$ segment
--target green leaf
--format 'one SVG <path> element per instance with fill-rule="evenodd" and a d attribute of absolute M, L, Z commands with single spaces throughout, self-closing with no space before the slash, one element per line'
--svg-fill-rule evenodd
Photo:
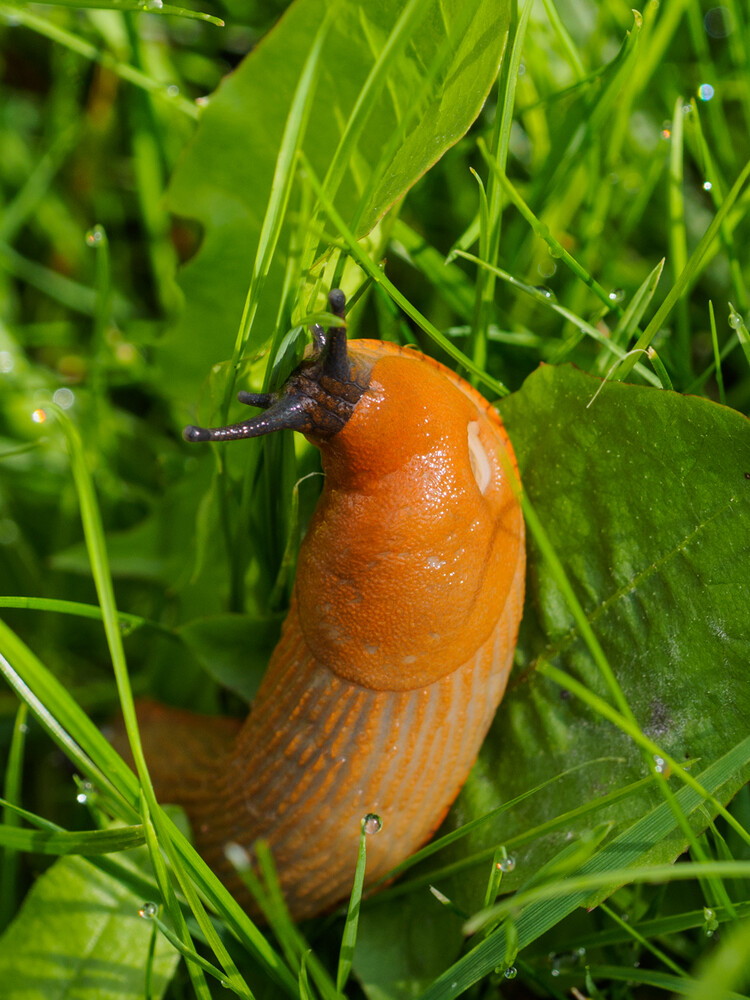
<path fill-rule="evenodd" d="M 600 381 L 567 366 L 539 368 L 501 408 L 519 460 L 522 482 L 643 733 L 678 760 L 716 761 L 750 729 L 750 690 L 747 685 L 750 524 L 750 426 L 741 414 L 703 399 L 633 385 L 607 384 L 590 407 Z M 482 754 L 496 792 L 505 799 L 577 763 L 606 755 L 622 758 L 622 764 L 582 769 L 551 788 L 545 797 L 524 802 L 503 829 L 503 838 L 647 774 L 642 754 L 625 735 L 536 671 L 538 656 L 586 684 L 591 691 L 609 700 L 608 692 L 554 578 L 529 537 L 529 594 L 518 653 L 519 664 Z M 660 798 L 652 786 L 596 818 L 614 820 L 620 828 Z M 672 860 L 684 847 L 684 835 L 675 830 L 669 839 L 655 844 L 645 859 L 652 863 Z M 725 794 L 725 802 L 747 777 L 742 770 Z M 535 863 L 533 851 L 518 867 Z"/>
<path fill-rule="evenodd" d="M 302 148 L 319 177 L 324 177 L 341 138 L 346 136 L 346 168 L 337 189 L 328 192 L 345 221 L 356 222 L 357 236 L 369 232 L 379 217 L 467 130 L 479 112 L 496 75 L 508 25 L 509 0 L 480 0 L 468 7 L 459 0 L 422 0 L 404 35 L 394 31 L 404 10 L 403 0 L 342 0 L 323 49 L 319 79 Z M 205 110 L 194 141 L 173 176 L 169 193 L 170 208 L 177 214 L 198 219 L 205 231 L 203 246 L 181 275 L 187 303 L 182 321 L 174 333 L 169 358 L 174 391 L 193 392 L 213 362 L 230 355 L 242 311 L 284 127 L 297 81 L 328 5 L 327 0 L 298 0 L 234 73 L 225 79 Z M 278 261 L 269 272 L 250 349 L 256 348 L 263 336 L 257 331 L 273 329 L 283 266 Z M 364 83 L 390 42 L 398 51 L 383 73 L 363 91 Z M 350 127 L 353 113 L 366 116 Z"/>
<path fill-rule="evenodd" d="M 198 619 L 180 628 L 177 632 L 210 676 L 248 701 L 253 699 L 278 639 L 281 619 L 225 614 Z"/>
<path fill-rule="evenodd" d="M 36 881 L 18 915 L 0 940 L 0 978 L 4 1000 L 132 1000 L 144 996 L 145 966 L 152 928 L 150 922 L 139 917 L 138 911 L 143 902 L 109 876 L 79 858 L 62 858 Z M 163 939 L 157 939 L 152 978 L 152 999 L 162 997 L 180 957 Z"/>

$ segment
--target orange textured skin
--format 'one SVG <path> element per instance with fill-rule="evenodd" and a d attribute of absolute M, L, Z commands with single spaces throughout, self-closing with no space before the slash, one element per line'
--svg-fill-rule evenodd
<path fill-rule="evenodd" d="M 250 851 L 259 837 L 269 842 L 288 906 L 296 919 L 312 916 L 342 901 L 351 889 L 362 816 L 372 811 L 383 818 L 382 832 L 368 838 L 367 882 L 377 879 L 420 847 L 439 825 L 473 764 L 505 688 L 512 661 L 523 602 L 525 559 L 523 520 L 500 453 L 516 459 L 496 411 L 462 379 L 424 355 L 377 341 L 352 341 L 348 347 L 352 362 L 370 372 L 370 384 L 344 428 L 320 447 L 326 479 L 323 493 L 301 548 L 291 609 L 250 715 L 238 733 L 224 722 L 203 755 L 195 747 L 196 723 L 209 730 L 213 721 L 186 713 L 170 716 L 150 705 L 143 708 L 147 755 L 159 796 L 186 806 L 198 848 L 234 891 L 242 888 L 224 853 L 227 843 L 238 843 Z M 184 769 L 177 767 L 183 732 L 190 749 Z"/>

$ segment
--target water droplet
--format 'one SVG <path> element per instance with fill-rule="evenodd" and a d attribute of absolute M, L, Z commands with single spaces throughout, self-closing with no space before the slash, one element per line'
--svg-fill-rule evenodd
<path fill-rule="evenodd" d="M 163 0 L 146 0 L 145 6 L 147 10 L 161 10 L 163 7 Z"/>
<path fill-rule="evenodd" d="M 85 236 L 85 241 L 87 246 L 93 248 L 97 247 L 103 244 L 105 237 L 105 233 L 102 227 L 97 225 L 88 230 Z"/>
<path fill-rule="evenodd" d="M 723 38 L 731 34 L 734 29 L 734 20 L 731 12 L 726 6 L 717 6 L 708 10 L 704 17 L 704 26 L 707 34 L 713 38 Z"/>
<path fill-rule="evenodd" d="M 526 71 L 526 68 L 525 63 L 521 62 L 519 65 L 518 72 L 518 76 L 520 77 L 524 75 Z"/>
<path fill-rule="evenodd" d="M 545 299 L 549 301 L 555 301 L 555 296 L 551 289 L 545 286 L 541 285 L 539 286 L 535 286 L 535 291 L 541 296 Z"/>
<path fill-rule="evenodd" d="M 709 181 L 705 181 L 703 184 L 703 190 L 708 191 L 712 190 L 712 183 Z"/>
<path fill-rule="evenodd" d="M 654 768 L 657 773 L 662 774 L 666 777 L 669 777 L 670 771 L 670 767 L 662 757 L 658 755 L 654 755 L 653 759 L 654 759 L 655 768 Z"/>
<path fill-rule="evenodd" d="M 200 107 L 205 107 L 209 105 L 210 100 L 209 96 L 201 96 L 195 99 L 196 105 Z"/>
<path fill-rule="evenodd" d="M 517 975 L 517 970 L 515 966 L 510 966 L 505 970 L 504 975 L 506 979 L 514 979 Z"/>
<path fill-rule="evenodd" d="M 537 269 L 540 275 L 544 278 L 549 279 L 556 273 L 557 267 L 553 260 L 546 258 L 541 262 L 540 262 Z"/>
<path fill-rule="evenodd" d="M 682 106 L 682 111 L 683 115 L 688 115 L 692 113 L 693 109 L 692 105 L 687 104 Z"/>
<path fill-rule="evenodd" d="M 12 354 L 8 351 L 0 351 L 0 374 L 6 374 L 12 371 L 14 366 L 14 360 Z"/>
<path fill-rule="evenodd" d="M 703 83 L 698 88 L 697 92 L 699 99 L 705 102 L 710 101 L 713 97 L 715 92 L 713 86 L 708 83 Z"/>
<path fill-rule="evenodd" d="M 586 948 L 582 946 L 575 950 L 574 955 L 579 959 L 583 959 L 586 955 Z"/>
<path fill-rule="evenodd" d="M 166 88 L 166 92 L 168 96 L 173 98 L 179 96 L 180 91 L 178 86 L 176 84 L 172 84 Z"/>
<path fill-rule="evenodd" d="M 138 912 L 139 916 L 145 919 L 153 919 L 158 914 L 158 904 L 154 902 L 144 902 Z"/>
<path fill-rule="evenodd" d="M 508 873 L 514 871 L 516 864 L 515 857 L 509 856 L 502 859 L 496 863 L 496 868 L 504 873 Z"/>
<path fill-rule="evenodd" d="M 667 140 L 671 138 L 672 130 L 672 125 L 671 121 L 667 120 L 662 123 L 660 135 L 663 140 Z"/>
<path fill-rule="evenodd" d="M 41 424 L 45 422 L 47 418 L 46 412 L 43 409 L 39 408 L 34 410 L 31 416 L 32 421 L 37 424 Z"/>
<path fill-rule="evenodd" d="M 558 259 L 563 257 L 564 253 L 564 248 L 559 244 L 549 244 L 548 247 L 548 251 L 551 257 Z"/>
<path fill-rule="evenodd" d="M 554 977 L 558 977 L 560 974 L 560 970 L 557 968 L 553 968 L 551 971 L 551 975 Z"/>
<path fill-rule="evenodd" d="M 737 312 L 733 310 L 730 314 L 728 318 L 728 325 L 734 329 L 739 329 L 742 325 L 742 318 Z"/>
<path fill-rule="evenodd" d="M 63 409 L 68 409 L 75 403 L 75 395 L 68 387 L 61 387 L 55 391 L 52 398 L 54 403 L 61 407 Z"/>
<path fill-rule="evenodd" d="M 240 845 L 234 842 L 230 842 L 225 845 L 224 852 L 225 856 L 234 867 L 240 871 L 245 870 L 250 867 L 250 858 L 248 852 Z"/>
<path fill-rule="evenodd" d="M 624 289 L 617 287 L 619 288 L 612 289 L 608 294 L 608 298 L 613 304 L 618 304 L 623 302 L 625 298 L 625 293 Z"/>
<path fill-rule="evenodd" d="M 95 790 L 93 784 L 88 781 L 83 781 L 80 785 L 80 789 L 76 797 L 78 803 L 85 804 L 89 802 L 94 796 Z"/>
<path fill-rule="evenodd" d="M 362 828 L 366 835 L 370 835 L 377 834 L 382 828 L 382 820 L 380 816 L 374 813 L 367 813 L 362 820 Z"/>

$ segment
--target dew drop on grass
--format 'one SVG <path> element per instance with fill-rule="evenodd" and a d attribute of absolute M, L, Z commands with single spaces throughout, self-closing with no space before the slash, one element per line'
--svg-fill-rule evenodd
<path fill-rule="evenodd" d="M 549 301 L 555 301 L 555 296 L 551 289 L 544 285 L 535 286 L 535 291 L 541 296 Z"/>
<path fill-rule="evenodd" d="M 709 181 L 705 181 L 703 184 L 703 189 L 706 191 L 710 191 L 712 188 L 712 183 Z"/>
<path fill-rule="evenodd" d="M 32 412 L 31 417 L 32 421 L 37 424 L 41 424 L 45 422 L 47 418 L 46 412 L 42 408 L 38 408 Z"/>
<path fill-rule="evenodd" d="M 362 820 L 362 829 L 366 835 L 373 835 L 378 833 L 382 828 L 382 820 L 380 816 L 374 813 L 367 813 Z"/>
<path fill-rule="evenodd" d="M 711 100 L 713 97 L 715 92 L 713 86 L 707 83 L 703 83 L 698 88 L 697 92 L 699 99 L 705 102 Z"/>
<path fill-rule="evenodd" d="M 619 288 L 612 289 L 608 294 L 608 298 L 613 304 L 618 304 L 624 301 L 625 297 L 625 293 L 624 289 L 617 287 Z"/>
<path fill-rule="evenodd" d="M 517 975 L 517 970 L 515 966 L 510 966 L 505 970 L 504 975 L 506 979 L 514 979 Z"/>
<path fill-rule="evenodd" d="M 97 225 L 88 230 L 85 236 L 85 242 L 88 247 L 95 248 L 101 245 L 104 239 L 104 231 L 101 227 Z"/>
<path fill-rule="evenodd" d="M 654 755 L 653 760 L 654 758 L 655 771 L 660 774 L 662 774 L 666 777 L 668 777 L 670 772 L 669 766 L 664 759 L 658 755 Z"/>
<path fill-rule="evenodd" d="M 163 0 L 146 0 L 145 6 L 147 10 L 161 10 L 163 7 Z"/>
<path fill-rule="evenodd" d="M 63 409 L 69 409 L 75 401 L 75 396 L 72 390 L 66 387 L 61 387 L 55 391 L 52 398 L 54 403 L 61 407 Z"/>
<path fill-rule="evenodd" d="M 516 864 L 515 857 L 509 856 L 502 859 L 496 863 L 496 868 L 504 873 L 508 873 L 514 871 Z"/>
<path fill-rule="evenodd" d="M 80 789 L 76 797 L 76 801 L 80 804 L 84 805 L 90 802 L 94 795 L 95 789 L 91 782 L 85 781 L 80 784 Z"/>
<path fill-rule="evenodd" d="M 153 919 L 158 914 L 158 905 L 154 902 L 144 902 L 137 912 L 141 918 L 148 919 Z"/>

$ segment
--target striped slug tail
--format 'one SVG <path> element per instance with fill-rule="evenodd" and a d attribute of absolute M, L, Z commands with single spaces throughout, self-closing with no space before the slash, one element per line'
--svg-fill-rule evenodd
<path fill-rule="evenodd" d="M 210 716 L 169 707 L 147 699 L 136 700 L 136 711 L 144 754 L 157 799 L 161 802 L 182 805 L 191 814 L 191 806 L 206 794 L 217 768 L 229 751 L 241 725 L 241 720 L 230 718 Z M 135 769 L 123 719 L 120 715 L 114 722 L 108 736 L 114 747 L 131 768 Z"/>

